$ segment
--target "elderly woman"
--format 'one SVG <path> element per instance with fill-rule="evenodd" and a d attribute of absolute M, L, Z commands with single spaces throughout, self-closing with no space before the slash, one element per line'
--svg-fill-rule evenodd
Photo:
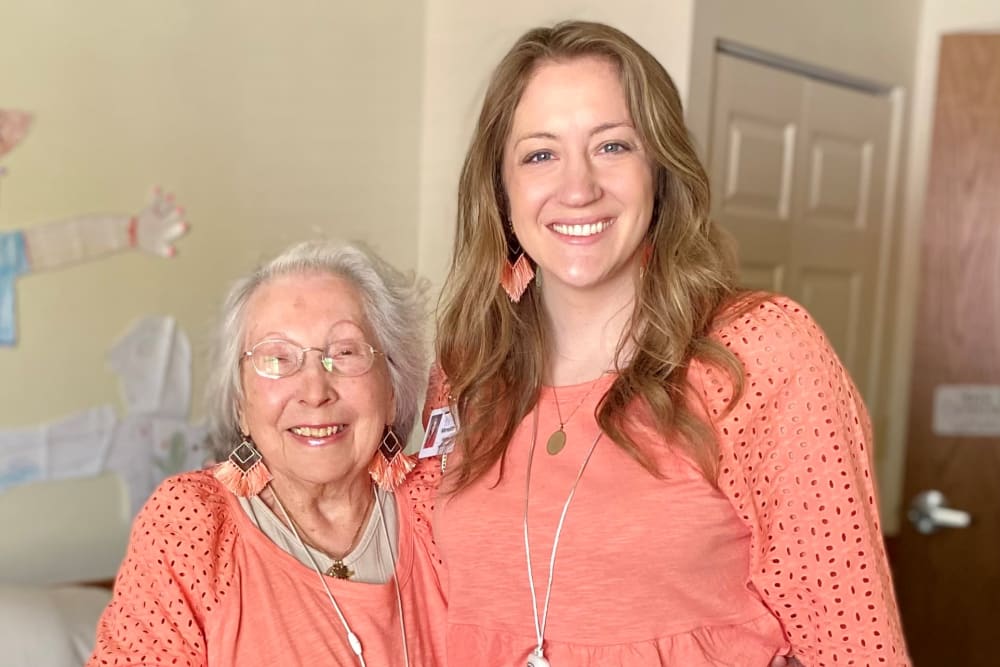
<path fill-rule="evenodd" d="M 412 464 L 400 449 L 413 424 L 424 375 L 421 302 L 415 284 L 358 247 L 316 241 L 293 247 L 236 284 L 225 303 L 210 399 L 213 404 L 213 434 L 219 466 L 165 480 L 138 515 L 112 600 L 101 619 L 91 665 L 161 664 L 201 666 L 241 665 L 440 665 L 444 660 L 438 620 L 445 609 L 428 523 L 426 498 L 435 479 L 411 472 Z"/>

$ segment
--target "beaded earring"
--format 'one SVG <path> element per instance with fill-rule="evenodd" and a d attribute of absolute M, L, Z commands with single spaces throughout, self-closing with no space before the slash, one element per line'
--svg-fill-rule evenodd
<path fill-rule="evenodd" d="M 250 497 L 258 495 L 273 478 L 264 463 L 261 455 L 248 435 L 244 435 L 241 443 L 232 450 L 226 460 L 216 465 L 213 471 L 213 475 L 224 487 L 235 495 L 241 497 Z"/>
<path fill-rule="evenodd" d="M 513 303 L 518 303 L 535 274 L 527 256 L 519 244 L 515 236 L 511 232 L 508 242 L 508 257 L 502 262 L 500 284 Z"/>
<path fill-rule="evenodd" d="M 407 475 L 416 465 L 414 457 L 403 453 L 403 446 L 399 439 L 394 432 L 391 425 L 387 425 L 381 444 L 369 467 L 369 473 L 374 482 L 383 490 L 394 491 L 405 479 Z"/>

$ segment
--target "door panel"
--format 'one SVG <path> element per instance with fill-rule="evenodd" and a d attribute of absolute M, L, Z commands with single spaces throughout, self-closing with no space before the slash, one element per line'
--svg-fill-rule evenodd
<path fill-rule="evenodd" d="M 878 302 L 878 280 L 884 224 L 888 224 L 883 213 L 891 110 L 889 97 L 868 94 L 830 84 L 807 80 L 804 89 L 799 165 L 803 179 L 796 189 L 796 223 L 793 227 L 789 261 L 790 286 L 828 334 L 835 349 L 867 399 L 873 400 L 875 387 L 867 386 L 875 343 L 873 326 Z"/>
<path fill-rule="evenodd" d="M 799 122 L 802 100 L 802 82 L 797 76 L 751 63 L 731 56 L 720 55 L 718 64 L 713 137 L 709 169 L 715 195 L 713 199 L 713 217 L 724 224 L 735 237 L 740 252 L 742 277 L 746 287 L 781 292 L 788 290 L 786 277 L 793 203 L 793 187 Z"/>
<path fill-rule="evenodd" d="M 933 141 L 922 238 L 921 286 L 918 309 L 911 390 L 904 491 L 906 503 L 924 489 L 941 490 L 952 508 L 968 511 L 973 516 L 970 527 L 921 535 L 904 516 L 900 535 L 890 542 L 890 553 L 907 639 L 916 667 L 955 665 L 982 667 L 1000 664 L 996 643 L 1000 612 L 1000 437 L 961 437 L 935 432 L 933 422 L 935 389 L 943 385 L 1000 385 L 1000 35 L 947 35 L 941 43 Z"/>

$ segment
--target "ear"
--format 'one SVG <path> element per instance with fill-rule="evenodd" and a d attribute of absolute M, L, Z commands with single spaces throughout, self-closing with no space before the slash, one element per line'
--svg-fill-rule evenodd
<path fill-rule="evenodd" d="M 238 405 L 236 410 L 237 422 L 237 426 L 242 436 L 245 436 L 249 435 L 249 427 L 242 405 Z"/>

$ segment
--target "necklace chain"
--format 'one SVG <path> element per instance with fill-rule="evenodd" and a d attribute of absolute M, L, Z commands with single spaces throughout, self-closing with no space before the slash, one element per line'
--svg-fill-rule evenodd
<path fill-rule="evenodd" d="M 350 627 L 327 583 L 324 575 L 311 551 L 307 547 L 295 524 L 272 487 L 271 492 L 277 505 L 296 539 L 306 554 L 338 618 L 346 633 L 349 645 L 359 662 L 360 667 L 366 667 L 361 641 Z M 390 553 L 392 569 L 391 577 L 394 585 L 399 618 L 404 659 L 406 667 L 410 666 L 400 590 L 396 574 L 396 557 L 392 552 L 390 539 L 381 500 L 378 495 L 377 490 L 373 489 L 374 501 L 377 507 L 385 538 L 390 547 Z"/>
<path fill-rule="evenodd" d="M 544 656 L 543 645 L 553 581 L 557 551 L 565 519 L 570 505 L 575 495 L 578 485 L 603 433 L 599 431 L 580 467 L 564 503 L 556 529 L 549 561 L 549 570 L 541 619 L 539 619 L 537 597 L 535 591 L 532 563 L 530 549 L 528 512 L 529 506 L 531 471 L 538 430 L 538 410 L 537 405 L 533 415 L 533 428 L 527 463 L 525 501 L 523 515 L 523 530 L 528 579 L 531 596 L 537 644 L 532 654 L 544 662 L 529 662 L 529 664 L 547 665 Z"/>
<path fill-rule="evenodd" d="M 592 382 L 583 396 L 565 420 L 562 419 L 559 397 L 554 385 L 551 387 L 555 401 L 555 405 L 559 423 L 559 427 L 549 437 L 545 448 L 550 455 L 557 455 L 565 446 L 567 438 L 565 428 L 568 423 L 582 406 L 603 377 L 608 371 L 604 371 L 599 377 Z"/>

